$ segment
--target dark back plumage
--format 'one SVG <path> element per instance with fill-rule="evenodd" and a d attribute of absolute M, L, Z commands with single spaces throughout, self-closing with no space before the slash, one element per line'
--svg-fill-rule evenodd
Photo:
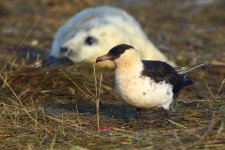
<path fill-rule="evenodd" d="M 167 83 L 171 83 L 169 84 L 173 85 L 173 92 L 176 96 L 177 95 L 179 91 L 183 88 L 183 86 L 189 85 L 193 83 L 191 80 L 187 80 L 187 78 L 185 74 L 178 74 L 176 70 L 171 66 L 165 62 L 157 61 L 147 61 L 143 60 L 144 68 L 142 72 L 142 76 L 146 76 L 151 77 L 154 81 L 158 83 L 164 81 Z"/>

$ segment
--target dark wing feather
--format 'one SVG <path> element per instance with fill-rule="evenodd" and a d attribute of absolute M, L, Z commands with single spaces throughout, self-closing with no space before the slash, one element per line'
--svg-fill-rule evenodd
<path fill-rule="evenodd" d="M 144 65 L 144 70 L 142 71 L 142 75 L 145 76 L 151 77 L 156 83 L 164 81 L 173 85 L 173 92 L 174 94 L 178 94 L 178 92 L 182 89 L 183 85 L 182 79 L 180 77 L 174 68 L 168 64 L 164 62 L 158 61 L 146 61 L 144 60 L 142 61 Z"/>

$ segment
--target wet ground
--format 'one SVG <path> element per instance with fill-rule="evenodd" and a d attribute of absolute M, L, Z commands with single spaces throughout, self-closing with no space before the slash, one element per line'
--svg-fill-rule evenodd
<path fill-rule="evenodd" d="M 78 0 L 44 0 L 40 1 L 16 0 L 9 1 L 3 0 L 0 5 L 0 68 L 1 72 L 0 107 L 0 149 L 82 149 L 142 148 L 155 149 L 198 149 L 202 148 L 209 149 L 220 149 L 225 147 L 224 115 L 225 93 L 224 85 L 225 73 L 225 50 L 224 46 L 225 36 L 225 2 L 221 0 L 173 0 L 169 1 L 163 0 L 124 0 L 120 1 L 104 0 L 92 1 L 86 0 L 82 1 Z M 183 90 L 178 98 L 173 104 L 174 111 L 171 112 L 172 123 L 160 118 L 165 118 L 165 114 L 160 109 L 151 109 L 142 112 L 141 121 L 141 131 L 138 142 L 135 139 L 135 113 L 134 109 L 124 104 L 113 92 L 113 76 L 111 70 L 97 70 L 96 78 L 100 81 L 100 75 L 103 71 L 103 85 L 100 106 L 100 134 L 97 131 L 95 102 L 97 98 L 92 65 L 84 64 L 76 64 L 72 66 L 55 68 L 33 68 L 32 63 L 47 56 L 55 33 L 59 27 L 70 17 L 84 8 L 98 6 L 101 5 L 110 5 L 124 9 L 136 18 L 140 23 L 148 36 L 161 51 L 180 66 L 185 65 L 206 64 L 201 69 L 192 72 L 191 76 L 196 84 Z"/>

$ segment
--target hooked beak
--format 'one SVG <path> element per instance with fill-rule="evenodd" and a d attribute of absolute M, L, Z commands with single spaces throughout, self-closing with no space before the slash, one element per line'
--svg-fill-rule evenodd
<path fill-rule="evenodd" d="M 108 60 L 112 60 L 113 59 L 112 56 L 111 56 L 107 54 L 102 56 L 101 56 L 96 59 L 96 63 Z"/>

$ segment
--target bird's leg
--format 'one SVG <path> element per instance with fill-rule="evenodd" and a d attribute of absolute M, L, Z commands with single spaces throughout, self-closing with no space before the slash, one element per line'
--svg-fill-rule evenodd
<path fill-rule="evenodd" d="M 166 115 L 167 119 L 169 119 L 169 114 L 168 110 L 163 109 L 164 114 Z"/>
<path fill-rule="evenodd" d="M 136 130 L 136 138 L 138 138 L 138 136 L 140 128 L 140 109 L 138 108 L 136 108 L 136 119 L 137 123 Z"/>
<path fill-rule="evenodd" d="M 169 124 L 170 122 L 171 118 L 170 120 L 171 117 L 170 116 L 169 110 L 167 110 L 163 109 L 163 110 L 165 114 L 167 119 L 166 119 Z"/>

